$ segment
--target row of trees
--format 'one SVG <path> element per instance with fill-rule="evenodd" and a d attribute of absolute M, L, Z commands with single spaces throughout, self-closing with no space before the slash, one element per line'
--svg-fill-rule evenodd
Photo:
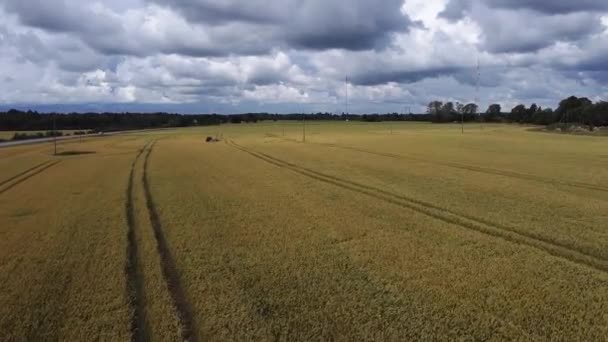
<path fill-rule="evenodd" d="M 587 125 L 590 129 L 600 126 L 608 126 L 608 102 L 602 101 L 595 103 L 584 97 L 579 98 L 572 96 L 560 101 L 558 108 L 554 111 L 550 108 L 543 109 L 534 104 L 527 108 L 523 105 L 519 105 L 513 108 L 507 119 L 513 122 L 549 125 L 559 123 L 566 125 L 573 124 Z"/>
<path fill-rule="evenodd" d="M 389 121 L 430 121 L 430 116 L 425 115 L 389 113 L 385 114 L 367 114 L 363 115 L 347 114 L 338 115 L 325 112 L 305 114 L 296 113 L 294 114 L 250 113 L 227 115 L 212 114 L 186 115 L 163 113 L 153 113 L 149 114 L 137 113 L 72 113 L 68 114 L 56 113 L 41 113 L 30 111 L 10 110 L 4 113 L 0 112 L 0 130 L 20 131 L 71 130 L 90 129 L 107 132 L 122 130 L 212 125 L 231 123 L 255 123 L 259 121 L 298 120 L 306 119 L 312 121 L 317 120 L 334 121 L 366 121 L 370 122 Z"/>
<path fill-rule="evenodd" d="M 223 115 L 184 115 L 164 113 L 153 113 L 149 114 L 137 113 L 72 113 L 68 114 L 54 113 L 41 113 L 30 111 L 9 110 L 8 112 L 0 113 L 0 130 L 30 131 L 34 130 L 38 131 L 53 130 L 69 130 L 92 129 L 99 131 L 111 131 L 156 128 L 173 127 L 180 127 L 196 125 L 212 125 L 228 121 Z"/>
<path fill-rule="evenodd" d="M 472 103 L 466 104 L 436 101 L 429 102 L 427 110 L 432 122 L 469 122 L 478 120 L 488 122 L 509 122 L 527 124 L 549 125 L 561 123 L 566 124 L 577 124 L 586 125 L 591 129 L 598 126 L 608 126 L 608 102 L 601 101 L 594 104 L 589 98 L 572 96 L 560 101 L 558 109 L 543 108 L 533 103 L 529 108 L 522 104 L 513 107 L 509 113 L 502 112 L 502 107 L 498 104 L 491 104 L 484 113 L 478 113 L 478 106 Z"/>
<path fill-rule="evenodd" d="M 32 111 L 10 110 L 4 113 L 0 112 L 0 130 L 23 131 L 72 130 L 91 129 L 97 131 L 109 131 L 205 125 L 216 125 L 226 123 L 254 123 L 259 121 L 278 120 L 342 120 L 375 122 L 386 121 L 420 121 L 445 122 L 474 121 L 526 123 L 544 125 L 560 123 L 573 123 L 586 125 L 591 128 L 599 126 L 608 126 L 608 102 L 593 102 L 585 97 L 579 98 L 572 96 L 561 101 L 555 111 L 550 108 L 542 108 L 533 103 L 530 107 L 518 104 L 507 113 L 503 112 L 499 104 L 491 104 L 484 113 L 480 113 L 477 105 L 473 103 L 466 104 L 436 101 L 429 103 L 426 114 L 401 114 L 397 113 L 356 115 L 351 113 L 338 115 L 330 113 L 293 114 L 251 113 L 228 115 L 209 114 L 199 115 L 185 115 L 165 113 L 77 113 L 64 114 L 54 113 L 44 114 Z"/>
<path fill-rule="evenodd" d="M 463 121 L 467 122 L 479 119 L 477 114 L 478 110 L 478 105 L 473 103 L 466 104 L 449 102 L 433 101 L 428 104 L 427 112 L 431 115 L 431 121 L 441 123 L 459 121 Z"/>

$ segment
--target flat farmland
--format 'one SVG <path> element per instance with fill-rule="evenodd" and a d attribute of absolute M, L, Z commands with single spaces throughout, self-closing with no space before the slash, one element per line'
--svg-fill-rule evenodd
<path fill-rule="evenodd" d="M 306 122 L 261 122 L 88 138 L 58 143 L 59 156 L 53 156 L 51 143 L 0 148 L 0 340 L 236 341 L 385 340 L 571 340 L 608 341 L 608 140 L 604 137 L 564 135 L 535 132 L 526 127 L 507 125 L 466 125 L 462 135 L 459 126 L 406 123 Z M 222 137 L 218 143 L 204 143 L 206 136 Z"/>

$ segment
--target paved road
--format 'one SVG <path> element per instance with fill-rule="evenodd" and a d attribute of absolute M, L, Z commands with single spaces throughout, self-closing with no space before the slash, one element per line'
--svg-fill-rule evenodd
<path fill-rule="evenodd" d="M 54 138 L 50 137 L 51 138 L 44 138 L 32 139 L 13 141 L 4 142 L 0 143 L 0 148 L 7 147 L 34 144 L 48 142 L 52 142 Z M 62 137 L 57 137 L 57 141 L 76 139 L 80 138 L 80 136 L 60 136 Z M 82 138 L 86 138 L 96 136 L 98 135 L 96 135 L 90 134 L 92 135 L 83 135 Z"/>
<path fill-rule="evenodd" d="M 102 134 L 91 134 L 79 136 L 78 135 L 66 136 L 57 137 L 57 141 L 77 139 L 81 137 L 84 138 L 89 138 L 109 136 L 121 134 L 138 133 L 153 131 L 158 131 L 171 129 L 173 128 L 156 128 L 154 129 L 147 129 L 137 130 L 123 131 L 105 132 Z M 13 141 L 4 142 L 0 143 L 0 148 L 7 147 L 23 145 L 35 144 L 39 143 L 52 142 L 54 138 L 50 137 L 50 138 L 29 139 L 25 140 Z"/>
<path fill-rule="evenodd" d="M 78 139 L 82 137 L 83 139 L 87 138 L 91 138 L 108 136 L 122 134 L 140 132 L 144 130 L 139 131 L 124 131 L 108 132 L 101 134 L 89 134 L 80 136 L 76 135 L 56 137 L 57 141 Z M 55 139 L 52 137 L 48 138 L 28 139 L 27 140 L 11 141 L 0 143 L 0 148 L 7 147 L 23 145 L 35 144 L 40 143 L 51 142 Z"/>

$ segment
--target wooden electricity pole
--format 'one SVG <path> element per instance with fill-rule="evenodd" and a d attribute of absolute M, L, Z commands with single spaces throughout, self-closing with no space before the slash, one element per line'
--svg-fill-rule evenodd
<path fill-rule="evenodd" d="M 305 115 L 306 115 L 304 112 L 303 117 L 303 143 L 307 142 L 306 141 L 306 126 L 305 117 L 306 119 Z"/>
<path fill-rule="evenodd" d="M 461 129 L 463 135 L 464 133 L 464 111 L 461 110 Z"/>
<path fill-rule="evenodd" d="M 56 122 L 56 116 L 57 115 L 53 114 L 53 130 L 52 135 L 53 133 L 54 151 L 54 155 L 57 155 L 57 139 Z"/>

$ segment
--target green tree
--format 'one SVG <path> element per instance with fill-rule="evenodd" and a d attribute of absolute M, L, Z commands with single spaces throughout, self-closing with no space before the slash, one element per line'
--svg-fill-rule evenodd
<path fill-rule="evenodd" d="M 548 125 L 554 123 L 556 120 L 556 115 L 552 109 L 550 108 L 546 108 L 546 109 L 535 112 L 532 116 L 531 122 L 535 124 L 542 125 Z"/>
<path fill-rule="evenodd" d="M 559 117 L 559 121 L 564 122 L 581 122 L 584 120 L 583 115 L 584 108 L 593 104 L 589 99 L 584 97 L 578 98 L 575 96 L 571 96 L 561 101 L 557 110 L 556 109 L 556 113 Z"/>
<path fill-rule="evenodd" d="M 457 113 L 456 106 L 451 102 L 447 102 L 443 104 L 443 105 L 440 112 L 440 122 L 449 122 L 456 121 Z"/>
<path fill-rule="evenodd" d="M 487 121 L 493 122 L 498 121 L 499 117 L 500 117 L 502 109 L 500 105 L 501 104 L 491 104 L 486 111 L 486 115 L 485 116 Z"/>
<path fill-rule="evenodd" d="M 595 104 L 586 105 L 582 111 L 582 118 L 581 123 L 588 125 L 590 131 L 597 126 L 604 126 L 608 125 L 608 102 L 601 101 Z"/>
<path fill-rule="evenodd" d="M 517 122 L 521 123 L 525 116 L 527 111 L 527 110 L 524 104 L 519 104 L 512 109 L 510 115 L 509 114 L 509 119 L 513 122 Z"/>
<path fill-rule="evenodd" d="M 434 115 L 438 115 L 441 110 L 441 109 L 443 106 L 443 102 L 439 101 L 433 101 L 429 103 L 427 109 L 428 114 Z"/>

